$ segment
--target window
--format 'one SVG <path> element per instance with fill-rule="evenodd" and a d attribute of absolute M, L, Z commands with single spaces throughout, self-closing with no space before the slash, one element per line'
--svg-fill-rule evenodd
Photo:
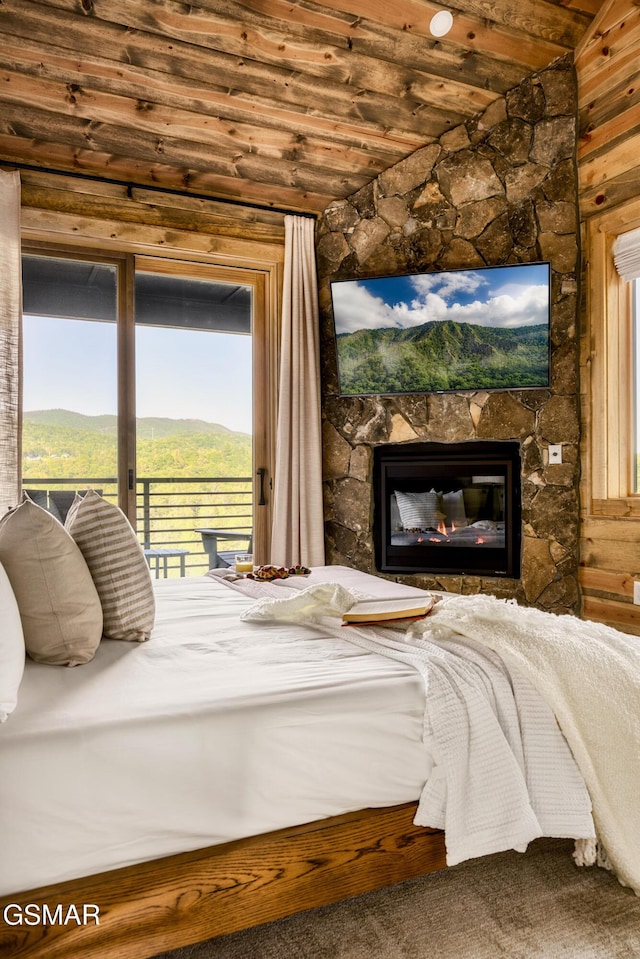
<path fill-rule="evenodd" d="M 640 265 L 640 199 L 588 221 L 585 250 L 588 267 L 587 314 L 588 326 L 582 358 L 583 386 L 587 387 L 583 420 L 586 426 L 588 456 L 582 460 L 586 470 L 591 514 L 607 516 L 640 516 L 640 484 L 638 460 L 640 455 L 640 361 L 637 357 L 640 346 L 640 312 L 638 308 Z"/>
<path fill-rule="evenodd" d="M 260 271 L 130 254 L 104 255 L 34 248 L 23 255 L 24 325 L 23 485 L 37 500 L 63 518 L 76 489 L 97 488 L 120 505 L 135 526 L 151 560 L 163 563 L 168 549 L 171 575 L 185 571 L 201 575 L 209 565 L 200 528 L 220 528 L 258 537 L 253 550 L 260 552 L 260 532 L 270 524 L 255 521 L 257 505 L 266 506 L 263 469 L 269 476 L 268 447 L 267 357 L 265 276 Z M 241 546 L 218 537 L 223 550 Z"/>
<path fill-rule="evenodd" d="M 638 428 L 639 420 L 638 413 L 639 379 L 640 365 L 638 361 L 638 350 L 640 343 L 638 335 L 638 308 L 637 310 L 640 270 L 640 229 L 622 232 L 615 239 L 612 250 L 617 273 L 628 286 L 624 313 L 621 317 L 621 324 L 629 323 L 631 328 L 631 384 L 630 395 L 632 400 L 631 435 L 629 439 L 632 445 L 631 480 L 630 486 L 633 493 L 639 493 L 638 476 Z"/>

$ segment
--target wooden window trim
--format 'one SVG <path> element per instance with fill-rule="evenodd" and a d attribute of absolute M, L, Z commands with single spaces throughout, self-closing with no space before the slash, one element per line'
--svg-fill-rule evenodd
<path fill-rule="evenodd" d="M 587 400 L 589 404 L 589 498 L 591 515 L 602 516 L 640 518 L 640 494 L 634 493 L 633 402 L 634 389 L 632 285 L 619 276 L 614 266 L 612 248 L 617 235 L 640 226 L 640 200 L 635 200 L 600 217 L 595 217 L 587 222 L 586 247 L 588 267 L 587 314 L 588 330 L 585 363 L 588 374 Z"/>

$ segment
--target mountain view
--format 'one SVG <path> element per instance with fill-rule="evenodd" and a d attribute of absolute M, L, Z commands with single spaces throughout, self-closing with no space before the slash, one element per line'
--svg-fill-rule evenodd
<path fill-rule="evenodd" d="M 337 335 L 337 342 L 340 384 L 342 394 L 412 392 L 425 392 L 464 389 L 542 387 L 548 383 L 548 326 L 542 325 L 507 328 L 484 326 L 446 320 L 432 321 L 414 327 L 363 329 Z"/>
<path fill-rule="evenodd" d="M 186 561 L 187 573 L 201 574 L 206 566 L 204 548 L 197 531 L 198 527 L 218 527 L 250 530 L 252 525 L 252 482 L 205 482 L 204 478 L 228 477 L 248 478 L 252 476 L 252 438 L 248 433 L 235 432 L 222 425 L 199 420 L 151 417 L 137 419 L 138 535 L 146 546 L 179 547 L 189 551 Z M 117 444 L 116 417 L 111 415 L 89 416 L 69 410 L 31 410 L 23 414 L 23 485 L 32 494 L 44 490 L 82 489 L 93 486 L 114 503 L 117 499 Z M 179 575 L 177 560 L 172 563 L 169 576 Z M 69 480 L 49 485 L 47 480 Z M 140 483 L 145 479 L 154 479 L 151 483 Z"/>
<path fill-rule="evenodd" d="M 171 477 L 250 476 L 252 472 L 251 459 L 251 435 L 235 432 L 219 424 L 199 420 L 146 417 L 137 420 L 137 470 L 139 476 Z M 25 478 L 102 477 L 115 476 L 117 467 L 117 421 L 114 415 L 88 416 L 74 411 L 55 409 L 24 412 L 23 420 L 23 474 Z"/>

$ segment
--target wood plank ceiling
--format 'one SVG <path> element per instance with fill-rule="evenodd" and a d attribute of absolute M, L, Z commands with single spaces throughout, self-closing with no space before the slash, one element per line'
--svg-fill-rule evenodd
<path fill-rule="evenodd" d="M 600 7 L 602 0 L 460 0 L 447 6 L 454 18 L 452 31 L 440 41 L 429 34 L 430 19 L 441 7 L 426 0 L 135 0 L 0 0 L 0 163 L 18 162 L 272 207 L 310 212 L 323 210 L 332 199 L 350 195 L 394 163 L 486 107 L 524 77 L 576 47 Z"/>

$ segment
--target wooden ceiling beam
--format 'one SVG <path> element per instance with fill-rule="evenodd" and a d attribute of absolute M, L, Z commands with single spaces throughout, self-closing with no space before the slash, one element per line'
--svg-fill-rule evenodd
<path fill-rule="evenodd" d="M 296 190 L 300 193 L 319 193 L 329 184 L 332 196 L 343 196 L 357 190 L 371 179 L 370 175 L 339 173 L 328 176 L 322 167 L 280 159 L 238 154 L 225 157 L 213 155 L 207 144 L 169 135 L 161 136 L 143 129 L 98 122 L 83 118 L 52 113 L 31 107 L 5 102 L 0 119 L 0 133 L 47 143 L 65 144 L 72 149 L 81 148 L 119 156 L 127 156 L 151 166 L 155 161 L 178 166 L 184 170 L 206 172 L 218 178 L 221 188 L 235 181 L 245 181 Z M 229 193 L 228 185 L 224 195 Z"/>
<path fill-rule="evenodd" d="M 127 155 L 123 156 L 88 148 L 19 136 L 14 133 L 5 133 L 0 128 L 0 163 L 10 167 L 15 163 L 23 163 L 72 175 L 76 173 L 82 176 L 104 178 L 139 186 L 161 187 L 168 190 L 191 192 L 237 203 L 279 209 L 285 208 L 302 212 L 321 212 L 336 197 L 326 192 L 315 193 L 297 188 L 258 183 L 236 177 L 223 177 L 210 172 L 190 168 L 185 164 L 174 165 L 159 158 L 147 161 Z"/>
<path fill-rule="evenodd" d="M 589 15 L 569 9 L 563 4 L 550 0 L 456 0 L 455 7 L 464 9 L 465 14 L 498 23 L 520 34 L 527 34 L 533 40 L 540 38 L 557 43 L 572 51 L 588 27 L 591 19 Z M 384 0 L 375 0 L 376 3 L 384 3 Z M 413 0 L 419 4 L 420 0 Z"/>
<path fill-rule="evenodd" d="M 15 43 L 27 41 L 53 46 L 52 53 L 70 49 L 76 57 L 81 54 L 91 58 L 99 49 L 103 59 L 126 65 L 124 71 L 132 64 L 140 70 L 157 70 L 156 83 L 161 73 L 167 91 L 184 76 L 217 89 L 222 98 L 241 105 L 252 103 L 254 110 L 268 114 L 272 107 L 368 125 L 379 132 L 381 128 L 391 136 L 410 136 L 426 139 L 459 122 L 460 114 L 438 106 L 425 109 L 425 103 L 415 96 L 407 76 L 402 98 L 369 89 L 361 89 L 345 82 L 308 76 L 280 67 L 269 67 L 175 41 L 171 43 L 137 33 L 133 36 L 121 28 L 100 21 L 71 17 L 54 10 L 43 16 L 43 8 L 30 0 L 5 0 L 0 7 L 0 25 L 4 34 L 15 38 Z M 451 100 L 463 105 L 466 91 L 462 86 L 457 92 L 451 91 Z M 471 115 L 478 111 L 473 103 Z M 382 75 L 384 65 L 378 65 Z"/>
<path fill-rule="evenodd" d="M 280 158 L 238 153 L 216 156 L 211 150 L 209 144 L 173 135 L 168 130 L 164 135 L 138 127 L 95 121 L 88 118 L 51 112 L 22 104 L 5 101 L 0 119 L 0 131 L 5 134 L 15 133 L 19 137 L 65 144 L 72 147 L 81 144 L 86 148 L 123 156 L 127 155 L 149 164 L 156 160 L 214 174 L 222 178 L 238 178 L 318 193 L 321 183 L 329 181 L 334 186 L 336 196 L 357 190 L 371 179 L 371 174 L 367 175 L 337 171 L 328 177 L 322 167 Z"/>
<path fill-rule="evenodd" d="M 349 118 L 343 123 L 335 116 L 312 115 L 284 106 L 280 108 L 255 97 L 245 96 L 241 98 L 194 79 L 175 76 L 169 81 L 166 73 L 153 69 L 126 65 L 85 54 L 75 55 L 55 47 L 48 47 L 45 64 L 42 57 L 42 42 L 15 36 L 0 40 L 0 64 L 11 73 L 22 73 L 35 78 L 53 79 L 79 86 L 89 82 L 94 88 L 141 100 L 143 90 L 147 101 L 199 111 L 230 124 L 238 123 L 257 126 L 261 130 L 272 130 L 329 142 L 348 145 L 354 144 L 380 155 L 401 156 L 423 144 L 426 131 L 402 135 L 381 132 L 373 123 Z"/>
<path fill-rule="evenodd" d="M 252 20 L 259 16 L 272 18 L 291 25 L 290 29 L 297 35 L 307 35 L 313 28 L 345 37 L 365 49 L 367 42 L 375 42 L 378 49 L 386 43 L 390 35 L 412 38 L 413 43 L 427 41 L 434 51 L 459 48 L 466 51 L 470 48 L 478 53 L 516 63 L 528 71 L 539 70 L 570 49 L 567 44 L 544 39 L 537 35 L 535 44 L 522 44 L 520 32 L 504 26 L 485 16 L 480 18 L 468 15 L 461 9 L 452 11 L 454 18 L 452 29 L 445 38 L 438 40 L 431 34 L 429 25 L 434 14 L 443 8 L 441 4 L 412 0 L 376 3 L 371 0 L 332 0 L 330 7 L 313 2 L 298 2 L 295 6 L 295 22 L 291 23 L 291 0 L 246 0 L 241 6 L 250 12 Z M 233 0 L 200 0 L 201 5 L 233 17 L 239 4 Z"/>
<path fill-rule="evenodd" d="M 162 19 L 158 25 L 170 29 L 186 40 L 196 34 L 200 45 L 271 65 L 286 65 L 289 69 L 320 77 L 338 76 L 356 86 L 379 90 L 387 84 L 406 85 L 415 76 L 414 83 L 419 83 L 421 74 L 467 83 L 471 86 L 482 86 L 497 93 L 503 93 L 522 77 L 522 67 L 507 61 L 497 70 L 494 59 L 481 50 L 475 52 L 471 63 L 467 48 L 416 35 L 409 31 L 393 31 L 369 20 L 360 22 L 350 35 L 343 37 L 327 34 L 313 35 L 315 31 L 300 28 L 296 18 L 279 20 L 261 15 L 250 4 L 242 4 L 227 0 L 201 0 L 197 9 L 192 8 L 187 16 L 172 14 L 168 24 Z M 159 11 L 164 11 L 166 0 L 151 0 Z M 107 0 L 115 6 L 126 5 L 127 0 Z"/>
<path fill-rule="evenodd" d="M 428 25 L 434 13 L 443 8 L 443 4 L 428 0 L 337 0 L 251 0 L 241 3 L 234 0 L 195 0 L 185 8 L 197 14 L 198 9 L 207 9 L 214 12 L 231 11 L 232 19 L 251 25 L 257 15 L 288 25 L 303 22 L 307 31 L 315 31 L 316 35 L 329 34 L 346 37 L 350 36 L 348 28 L 358 21 L 373 23 L 409 34 L 419 34 L 433 41 Z M 464 28 L 480 35 L 487 26 L 504 28 L 507 33 L 521 38 L 524 31 L 536 42 L 542 40 L 569 50 L 575 48 L 602 4 L 602 0 L 509 0 L 456 0 L 447 6 Z M 61 9 L 110 20 L 113 9 L 103 0 L 41 0 L 44 7 Z M 148 18 L 142 29 L 150 29 L 155 16 L 154 9 L 165 8 L 170 18 L 177 5 L 171 0 L 118 0 L 126 10 L 147 12 Z M 521 40 L 514 44 L 517 62 L 520 44 Z"/>
<path fill-rule="evenodd" d="M 171 0 L 100 0 L 94 1 L 86 20 L 94 24 L 117 25 L 171 42 L 178 41 L 200 49 L 237 58 L 278 71 L 283 70 L 329 82 L 348 83 L 355 87 L 380 92 L 409 85 L 422 74 L 446 78 L 501 94 L 514 85 L 530 68 L 506 61 L 497 70 L 494 58 L 478 48 L 470 63 L 467 47 L 442 43 L 404 31 L 389 30 L 371 23 L 347 37 L 307 31 L 296 34 L 296 18 L 290 16 L 282 21 L 256 15 L 244 4 L 225 2 L 204 2 L 188 5 L 177 4 Z M 55 13 L 80 20 L 76 0 L 42 0 L 48 19 Z M 227 17 L 220 10 L 225 6 L 231 10 Z M 513 43 L 512 50 L 517 55 L 518 43 Z M 557 47 L 556 55 L 566 51 Z"/>
<path fill-rule="evenodd" d="M 0 40 L 0 88 L 4 102 L 17 105 L 28 103 L 36 108 L 54 113 L 59 112 L 100 123 L 133 126 L 161 137 L 184 138 L 202 142 L 214 157 L 249 155 L 307 163 L 322 163 L 326 172 L 343 172 L 370 176 L 392 164 L 402 154 L 395 150 L 377 151 L 275 129 L 260 130 L 260 126 L 227 122 L 208 114 L 156 103 L 149 99 L 142 100 L 92 89 L 90 78 L 86 77 L 83 85 L 12 72 L 1 65 L 4 58 L 3 44 Z"/>

